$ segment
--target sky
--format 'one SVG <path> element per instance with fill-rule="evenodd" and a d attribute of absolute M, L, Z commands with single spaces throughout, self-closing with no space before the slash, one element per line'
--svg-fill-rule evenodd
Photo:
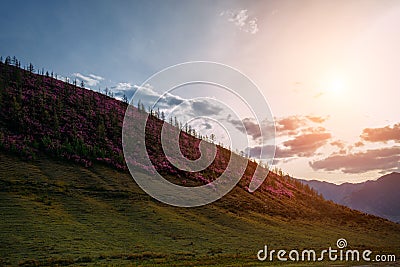
<path fill-rule="evenodd" d="M 269 105 L 265 109 L 275 120 L 275 133 L 276 154 L 274 162 L 286 172 L 298 178 L 323 180 L 335 183 L 366 181 L 394 171 L 400 171 L 400 120 L 398 104 L 400 97 L 400 52 L 400 2 L 384 0 L 342 1 L 173 1 L 14 1 L 2 0 L 0 22 L 0 56 L 15 56 L 24 64 L 33 63 L 36 67 L 52 71 L 62 77 L 84 81 L 86 86 L 94 90 L 104 90 L 107 86 L 118 98 L 125 94 L 130 98 L 138 89 L 148 93 L 143 102 L 161 94 L 153 84 L 143 84 L 149 77 L 165 68 L 188 61 L 211 61 L 231 66 L 250 78 L 263 94 Z M 271 143 L 260 143 L 258 135 L 253 131 L 255 126 L 271 131 L 271 123 L 267 120 L 257 122 L 241 114 L 235 119 L 226 115 L 217 104 L 198 100 L 184 106 L 182 116 L 190 113 L 188 109 L 196 109 L 231 124 L 232 137 L 243 131 L 251 142 L 237 149 L 255 154 Z M 170 110 L 184 99 L 194 97 L 200 90 L 194 88 L 172 93 L 162 108 Z M 209 122 L 201 121 L 193 125 L 208 134 L 216 132 L 220 141 L 226 143 L 225 136 Z M 234 127 L 238 121 L 246 128 Z M 203 89 L 211 94 L 215 88 Z"/>

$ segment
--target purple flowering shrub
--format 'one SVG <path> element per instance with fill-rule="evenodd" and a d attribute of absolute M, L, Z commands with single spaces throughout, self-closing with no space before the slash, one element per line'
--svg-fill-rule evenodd
<path fill-rule="evenodd" d="M 15 153 L 27 158 L 35 158 L 41 152 L 79 163 L 89 167 L 95 161 L 104 162 L 119 169 L 126 169 L 122 155 L 121 136 L 122 119 L 127 104 L 115 100 L 110 97 L 48 77 L 31 73 L 13 66 L 8 66 L 0 63 L 0 146 L 4 149 Z"/>
<path fill-rule="evenodd" d="M 122 148 L 122 125 L 127 104 L 123 102 L 102 94 L 76 86 L 44 75 L 35 74 L 17 67 L 0 63 L 0 149 L 16 154 L 28 160 L 36 158 L 41 153 L 80 164 L 89 167 L 95 162 L 106 164 L 123 171 L 127 170 Z M 216 157 L 210 166 L 199 172 L 190 172 L 184 171 L 172 165 L 164 154 L 161 142 L 161 130 L 164 125 L 167 132 L 177 131 L 177 128 L 154 116 L 149 116 L 146 126 L 146 146 L 148 155 L 156 171 L 170 178 L 172 182 L 188 186 L 207 184 L 219 177 L 226 169 L 231 157 L 244 162 L 247 166 L 239 185 L 244 188 L 248 185 L 258 164 L 239 156 L 227 149 L 217 146 Z M 299 185 L 295 185 L 293 179 L 283 179 L 273 172 L 269 172 L 268 177 L 259 190 L 280 196 L 293 197 Z M 181 130 L 179 142 L 182 154 L 189 159 L 194 160 L 200 157 L 199 145 L 201 140 Z M 139 163 L 136 158 L 128 158 L 129 162 L 146 172 L 155 172 L 152 168 Z M 133 108 L 133 116 L 141 119 L 148 114 Z M 133 129 L 133 133 L 140 135 L 141 131 Z"/>

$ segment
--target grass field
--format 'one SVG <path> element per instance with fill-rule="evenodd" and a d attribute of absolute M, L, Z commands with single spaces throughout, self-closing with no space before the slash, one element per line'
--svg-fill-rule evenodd
<path fill-rule="evenodd" d="M 271 265 L 280 263 L 257 262 L 256 254 L 265 244 L 274 249 L 313 249 L 317 251 L 335 246 L 337 238 L 346 238 L 350 248 L 370 249 L 375 253 L 388 253 L 400 255 L 400 225 L 372 216 L 368 216 L 328 202 L 316 199 L 308 205 L 314 210 L 314 216 L 305 216 L 298 210 L 303 208 L 300 200 L 267 196 L 262 192 L 251 195 L 239 187 L 220 200 L 210 205 L 196 208 L 178 208 L 165 205 L 153 199 L 140 189 L 129 175 L 101 165 L 96 165 L 89 169 L 76 165 L 43 157 L 35 161 L 28 162 L 1 152 L 0 157 L 0 265 L 86 265 L 90 266 L 107 265 L 220 266 L 240 266 Z M 266 212 L 259 208 L 260 203 L 271 206 Z M 303 266 L 294 264 L 290 266 Z"/>

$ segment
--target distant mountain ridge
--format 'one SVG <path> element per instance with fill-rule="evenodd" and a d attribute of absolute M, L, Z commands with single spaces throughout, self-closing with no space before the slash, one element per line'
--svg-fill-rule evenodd
<path fill-rule="evenodd" d="M 368 181 L 355 184 L 349 183 L 345 183 L 338 185 L 327 182 L 313 180 L 309 181 L 305 180 L 301 180 L 303 183 L 308 185 L 316 190 L 323 195 L 325 199 L 334 201 L 336 203 L 347 206 L 351 208 L 388 219 L 396 222 L 400 222 L 400 173 L 394 172 L 383 176 L 374 181 Z"/>

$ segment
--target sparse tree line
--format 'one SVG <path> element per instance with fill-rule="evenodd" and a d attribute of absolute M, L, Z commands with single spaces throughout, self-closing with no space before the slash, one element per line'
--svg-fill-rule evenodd
<path fill-rule="evenodd" d="M 53 78 L 59 80 L 60 80 L 60 76 L 52 71 L 50 72 L 46 70 L 46 72 L 44 68 L 39 69 L 35 69 L 34 64 L 30 63 L 21 67 L 21 61 L 20 61 L 14 56 L 12 57 L 8 56 L 3 60 L 3 56 L 0 56 L 0 62 L 5 64 L 6 65 L 15 66 L 15 67 L 23 69 L 31 73 L 34 73 L 43 76 Z M 84 89 L 86 85 L 83 80 L 78 83 L 78 81 L 75 77 L 72 81 L 69 77 L 65 77 L 63 81 L 76 87 L 79 86 Z M 114 98 L 115 94 L 112 90 L 107 87 L 103 88 L 102 90 L 99 86 L 98 91 L 98 92 L 106 95 L 107 96 Z M 128 98 L 125 93 L 124 95 L 123 93 L 122 100 L 123 102 L 128 103 Z"/>
<path fill-rule="evenodd" d="M 216 136 L 213 132 L 209 135 L 203 135 L 189 124 L 185 123 L 186 124 L 181 123 L 177 117 L 169 117 L 168 123 L 173 126 L 196 138 L 216 144 Z M 166 114 L 158 108 L 155 110 L 149 106 L 146 108 L 143 102 L 140 99 L 137 104 L 137 108 L 139 112 L 147 112 L 151 116 L 166 122 Z M 4 61 L 4 65 L 10 65 L 21 69 L 21 62 L 14 55 L 13 57 L 7 56 Z M 58 74 L 51 71 L 50 73 L 43 68 L 36 70 L 36 74 L 58 80 Z M 110 97 L 114 99 L 114 94 L 107 86 L 104 90 L 98 89 L 98 92 Z M 248 159 L 253 162 L 257 162 L 243 151 L 235 150 L 236 154 Z M 22 68 L 31 73 L 35 73 L 34 64 L 30 63 Z M 64 79 L 65 84 L 70 84 L 77 88 L 78 84 L 76 78 L 72 82 L 67 76 Z M 104 124 L 101 119 L 98 128 L 98 133 L 100 136 L 104 136 Z M 122 98 L 123 103 L 130 103 L 125 93 Z M 269 168 L 268 164 L 259 161 L 258 164 L 265 168 Z M 231 150 L 231 148 L 224 146 L 223 142 L 218 142 L 218 146 Z M 279 168 L 275 167 L 272 171 L 282 174 L 283 173 Z M 85 86 L 84 81 L 81 80 L 80 87 L 84 88 Z M 55 114 L 55 125 L 58 126 L 58 118 Z M 68 93 L 68 86 L 65 86 L 65 93 Z M 58 100 L 58 107 L 61 108 L 61 104 Z M 1 55 L 0 60 L 3 64 L 3 58 Z M 50 116 L 44 113 L 46 118 Z M 83 93 L 83 100 L 85 100 L 85 96 Z M 82 106 L 86 106 L 85 102 Z M 19 105 L 16 102 L 15 105 Z"/>
<path fill-rule="evenodd" d="M 216 137 L 214 133 L 210 134 L 210 136 L 206 135 L 203 135 L 189 124 L 187 123 L 184 124 L 180 122 L 176 116 L 172 117 L 169 117 L 168 123 L 173 126 L 182 130 L 186 133 L 196 138 L 204 140 L 210 142 L 215 143 L 216 139 Z M 148 106 L 147 111 L 141 100 L 139 99 L 137 104 L 137 108 L 139 112 L 146 113 L 150 114 L 149 115 L 161 120 L 165 122 L 167 122 L 165 113 L 158 108 L 155 111 L 152 107 Z M 224 147 L 224 145 L 220 142 L 217 144 L 222 147 Z"/>

